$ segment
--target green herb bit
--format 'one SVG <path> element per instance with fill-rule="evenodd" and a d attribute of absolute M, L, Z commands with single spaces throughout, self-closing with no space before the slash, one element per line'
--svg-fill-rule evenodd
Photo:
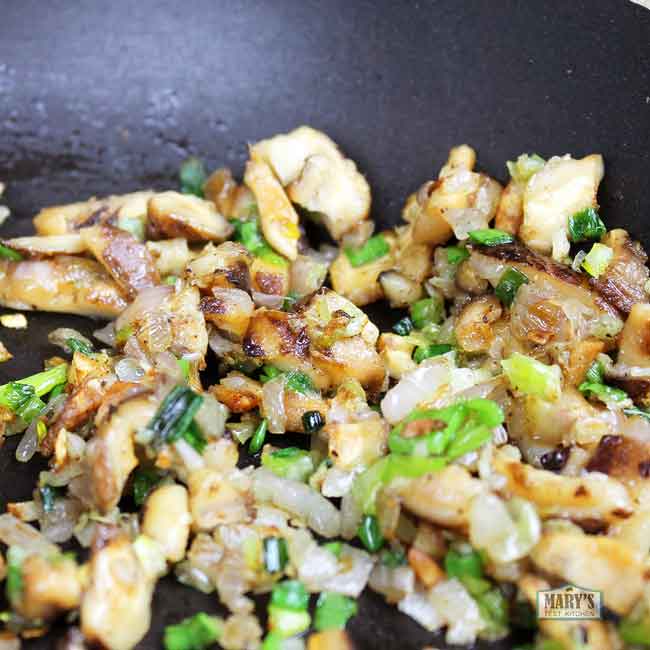
<path fill-rule="evenodd" d="M 18 546 L 10 546 L 7 553 L 6 595 L 9 602 L 14 607 L 20 599 L 23 591 L 23 585 L 22 564 L 27 554 L 25 550 Z"/>
<path fill-rule="evenodd" d="M 117 331 L 115 337 L 115 341 L 117 345 L 123 345 L 135 332 L 134 328 L 130 325 L 125 325 Z"/>
<path fill-rule="evenodd" d="M 52 367 L 45 371 L 29 376 L 14 383 L 33 386 L 36 396 L 41 397 L 47 394 L 55 387 L 61 384 L 65 384 L 67 380 L 68 364 L 64 363 Z M 0 403 L 2 403 L 2 395 L 6 385 L 0 386 Z"/>
<path fill-rule="evenodd" d="M 46 405 L 40 398 L 33 395 L 25 404 L 15 411 L 16 415 L 22 419 L 25 423 L 29 424 L 42 412 Z"/>
<path fill-rule="evenodd" d="M 527 276 L 515 268 L 509 267 L 502 275 L 495 289 L 495 293 L 505 306 L 510 307 L 514 300 L 517 292 L 523 284 L 528 284 L 529 280 Z"/>
<path fill-rule="evenodd" d="M 264 556 L 264 562 L 266 571 L 270 573 L 276 573 L 282 571 L 288 562 L 288 550 L 286 542 L 283 538 L 277 537 L 268 537 L 263 540 Z"/>
<path fill-rule="evenodd" d="M 357 614 L 358 610 L 357 603 L 351 598 L 338 593 L 328 592 L 322 592 L 317 600 L 314 621 L 314 627 L 318 632 L 331 629 L 344 629 L 348 621 Z"/>
<path fill-rule="evenodd" d="M 470 255 L 468 250 L 464 247 L 453 245 L 445 248 L 448 263 L 457 266 L 462 262 L 469 258 Z"/>
<path fill-rule="evenodd" d="M 340 558 L 343 548 L 343 543 L 340 541 L 334 541 L 323 544 L 323 548 L 331 553 L 338 559 Z"/>
<path fill-rule="evenodd" d="M 437 455 L 452 459 L 479 447 L 491 436 L 491 430 L 503 423 L 504 415 L 499 406 L 491 400 L 477 398 L 460 402 L 441 409 L 416 409 L 390 432 L 388 442 L 390 451 L 396 454 L 419 456 Z M 418 423 L 418 435 L 405 437 L 402 431 L 412 423 Z"/>
<path fill-rule="evenodd" d="M 547 365 L 531 357 L 515 352 L 511 357 L 500 362 L 509 381 L 514 388 L 524 394 L 536 396 L 548 401 L 555 401 L 561 395 L 561 371 L 558 365 Z"/>
<path fill-rule="evenodd" d="M 262 643 L 261 650 L 283 650 L 283 637 L 275 632 L 269 632 Z"/>
<path fill-rule="evenodd" d="M 51 486 L 49 485 L 44 485 L 39 488 L 39 492 L 41 497 L 44 512 L 50 512 L 54 509 L 56 500 L 62 497 L 65 492 L 65 488 Z"/>
<path fill-rule="evenodd" d="M 504 231 L 496 229 L 479 229 L 468 233 L 469 240 L 474 244 L 486 246 L 494 246 L 513 243 L 515 239 L 513 235 Z"/>
<path fill-rule="evenodd" d="M 584 259 L 581 267 L 590 275 L 595 278 L 597 278 L 604 273 L 613 257 L 613 251 L 610 247 L 596 242 Z"/>
<path fill-rule="evenodd" d="M 345 247 L 344 251 L 351 265 L 356 268 L 370 263 L 387 255 L 390 251 L 390 247 L 383 235 L 379 234 L 368 239 L 362 246 L 357 248 Z"/>
<path fill-rule="evenodd" d="M 264 246 L 259 248 L 255 251 L 255 255 L 271 265 L 278 267 L 285 268 L 289 266 L 288 260 L 276 252 L 266 243 Z"/>
<path fill-rule="evenodd" d="M 647 618 L 636 620 L 630 617 L 622 619 L 618 625 L 618 632 L 622 640 L 627 644 L 635 645 L 650 646 L 650 622 Z"/>
<path fill-rule="evenodd" d="M 26 384 L 13 382 L 0 387 L 0 404 L 14 412 L 16 412 L 37 394 L 33 386 Z"/>
<path fill-rule="evenodd" d="M 412 322 L 417 329 L 421 329 L 432 323 L 437 324 L 441 323 L 444 318 L 444 302 L 441 296 L 435 296 L 417 301 L 410 306 L 410 314 Z"/>
<path fill-rule="evenodd" d="M 506 165 L 512 179 L 516 182 L 521 183 L 525 183 L 538 171 L 544 166 L 545 160 L 536 154 L 521 154 L 516 161 L 507 161 Z"/>
<path fill-rule="evenodd" d="M 89 355 L 93 353 L 93 349 L 91 345 L 84 341 L 79 339 L 73 338 L 68 338 L 65 342 L 66 347 L 73 353 L 78 351 L 79 352 L 86 355 Z"/>
<path fill-rule="evenodd" d="M 249 445 L 249 449 L 250 453 L 257 453 L 261 450 L 265 440 L 267 431 L 268 423 L 266 419 L 263 419 L 258 426 L 251 438 Z"/>
<path fill-rule="evenodd" d="M 192 194 L 201 198 L 204 198 L 203 186 L 207 178 L 207 175 L 202 161 L 196 157 L 188 157 L 181 165 L 179 171 L 179 175 L 182 193 L 187 194 Z"/>
<path fill-rule="evenodd" d="M 187 428 L 182 435 L 182 438 L 196 450 L 200 454 L 202 455 L 207 445 L 207 441 L 203 435 L 195 420 L 192 420 Z"/>
<path fill-rule="evenodd" d="M 266 383 L 271 380 L 283 374 L 283 371 L 273 365 L 265 364 L 262 368 L 261 372 L 259 376 L 260 383 Z"/>
<path fill-rule="evenodd" d="M 158 447 L 166 443 L 173 443 L 182 436 L 188 428 L 203 401 L 203 397 L 194 392 L 188 387 L 184 385 L 176 385 L 168 394 L 147 427 L 147 431 L 154 446 Z"/>
<path fill-rule="evenodd" d="M 139 507 L 143 505 L 150 491 L 159 484 L 163 477 L 161 473 L 152 468 L 139 468 L 134 472 L 133 489 L 133 495 L 135 504 Z"/>
<path fill-rule="evenodd" d="M 492 587 L 487 591 L 475 597 L 477 603 L 483 620 L 486 621 L 489 630 L 499 633 L 507 631 L 509 614 L 508 602 L 500 589 L 496 587 Z"/>
<path fill-rule="evenodd" d="M 51 391 L 48 398 L 48 402 L 60 395 L 65 391 L 66 383 L 61 383 L 54 387 Z"/>
<path fill-rule="evenodd" d="M 285 609 L 272 605 L 268 609 L 268 623 L 271 630 L 283 639 L 289 638 L 300 634 L 309 628 L 311 621 L 311 617 L 307 611 L 297 611 Z M 282 645 L 273 647 L 284 647 Z"/>
<path fill-rule="evenodd" d="M 393 332 L 401 336 L 407 336 L 413 330 L 414 326 L 412 321 L 407 315 L 394 324 L 392 328 Z"/>
<path fill-rule="evenodd" d="M 641 408 L 634 406 L 636 407 L 624 408 L 623 410 L 624 414 L 628 416 L 628 417 L 632 417 L 636 416 L 641 417 L 647 420 L 650 420 L 650 412 Z"/>
<path fill-rule="evenodd" d="M 164 644 L 165 650 L 203 650 L 218 641 L 221 635 L 223 623 L 220 618 L 200 612 L 176 625 L 166 626 L 164 633 Z"/>
<path fill-rule="evenodd" d="M 254 219 L 248 220 L 233 220 L 232 223 L 235 230 L 234 239 L 242 244 L 252 253 L 264 246 L 267 245 L 265 240 L 259 230 L 258 220 Z"/>
<path fill-rule="evenodd" d="M 167 275 L 163 280 L 163 284 L 173 286 L 175 285 L 177 280 L 178 280 L 178 277 L 173 275 Z"/>
<path fill-rule="evenodd" d="M 615 403 L 622 403 L 629 399 L 628 394 L 623 390 L 600 383 L 596 383 L 587 381 L 580 384 L 579 389 L 582 393 L 589 397 L 595 397 L 606 404 Z"/>
<path fill-rule="evenodd" d="M 376 552 L 380 550 L 384 543 L 384 539 L 376 516 L 372 515 L 364 515 L 358 530 L 358 535 L 365 548 L 371 552 Z"/>
<path fill-rule="evenodd" d="M 286 388 L 302 394 L 306 394 L 315 393 L 316 391 L 312 381 L 309 376 L 299 370 L 283 371 L 276 367 L 265 363 L 258 378 L 263 384 L 281 375 L 285 375 L 286 379 Z"/>
<path fill-rule="evenodd" d="M 271 470 L 274 474 L 292 480 L 304 482 L 314 473 L 314 467 L 312 458 L 309 452 L 295 447 L 289 447 L 277 450 L 270 452 L 265 451 L 262 455 L 262 466 L 266 467 Z"/>
<path fill-rule="evenodd" d="M 190 371 L 190 363 L 188 359 L 182 358 L 177 359 L 177 364 L 182 373 L 185 380 L 189 379 Z"/>
<path fill-rule="evenodd" d="M 445 354 L 452 351 L 453 347 L 448 344 L 433 344 L 426 346 L 418 346 L 414 352 L 413 358 L 418 364 L 425 359 Z"/>
<path fill-rule="evenodd" d="M 296 292 L 290 291 L 284 298 L 283 303 L 281 307 L 282 311 L 289 312 L 293 311 L 296 304 L 299 301 L 300 297 Z"/>
<path fill-rule="evenodd" d="M 43 421 L 44 420 L 38 420 L 37 425 L 37 439 L 39 444 L 44 440 L 47 434 L 47 427 Z"/>
<path fill-rule="evenodd" d="M 20 382 L 14 382 L 0 387 L 0 404 L 10 409 L 28 425 L 45 407 L 45 403 L 38 397 L 37 390 L 33 385 L 27 384 Z"/>
<path fill-rule="evenodd" d="M 234 239 L 242 244 L 254 255 L 275 266 L 284 267 L 288 267 L 288 261 L 283 257 L 275 252 L 269 245 L 260 232 L 257 219 L 251 219 L 246 221 L 240 220 L 233 220 L 232 223 L 235 229 Z"/>
<path fill-rule="evenodd" d="M 461 553 L 451 548 L 447 553 L 444 560 L 445 570 L 449 578 L 457 578 L 462 581 L 467 576 L 478 579 L 483 578 L 483 562 L 479 553 L 475 551 L 468 553 Z"/>
<path fill-rule="evenodd" d="M 294 370 L 286 373 L 286 387 L 290 390 L 300 393 L 304 395 L 312 394 L 316 392 L 314 385 L 310 377 L 301 371 Z"/>
<path fill-rule="evenodd" d="M 604 383 L 604 368 L 602 364 L 598 361 L 594 361 L 591 365 L 587 371 L 585 375 L 585 381 L 592 383 Z"/>
<path fill-rule="evenodd" d="M 325 426 L 325 419 L 320 411 L 313 410 L 311 411 L 306 411 L 302 416 L 302 422 L 305 433 L 312 434 L 316 433 Z"/>
<path fill-rule="evenodd" d="M 407 562 L 405 554 L 402 549 L 384 549 L 380 555 L 380 562 L 385 566 L 392 568 L 396 568 L 405 565 Z"/>
<path fill-rule="evenodd" d="M 443 458 L 430 458 L 392 453 L 377 461 L 355 479 L 352 490 L 354 498 L 359 508 L 366 514 L 376 514 L 376 495 L 380 488 L 397 478 L 417 478 L 429 473 L 435 473 L 445 467 L 447 461 Z"/>
<path fill-rule="evenodd" d="M 569 238 L 574 243 L 593 240 L 600 240 L 606 232 L 606 228 L 595 208 L 589 207 L 575 214 L 570 217 L 568 226 Z"/>
<path fill-rule="evenodd" d="M 295 611 L 303 611 L 307 610 L 309 603 L 309 594 L 302 583 L 296 580 L 285 580 L 275 585 L 272 591 L 270 604 L 283 609 Z"/>
<path fill-rule="evenodd" d="M 0 258 L 7 259 L 13 261 L 19 261 L 23 259 L 22 254 L 6 246 L 7 245 L 0 244 Z"/>

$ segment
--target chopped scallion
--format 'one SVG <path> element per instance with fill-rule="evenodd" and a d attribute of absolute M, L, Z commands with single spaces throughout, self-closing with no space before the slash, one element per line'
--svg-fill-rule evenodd
<path fill-rule="evenodd" d="M 527 276 L 515 268 L 510 267 L 502 274 L 498 283 L 495 289 L 495 293 L 505 306 L 510 307 L 514 300 L 517 292 L 522 285 L 528 283 L 529 281 Z"/>
<path fill-rule="evenodd" d="M 177 359 L 177 364 L 182 373 L 185 380 L 189 379 L 190 369 L 190 363 L 188 359 L 182 358 Z"/>
<path fill-rule="evenodd" d="M 587 371 L 585 375 L 585 381 L 592 383 L 604 383 L 604 370 L 602 364 L 598 361 L 594 361 L 591 365 Z"/>
<path fill-rule="evenodd" d="M 537 396 L 549 401 L 554 401 L 559 398 L 561 391 L 561 371 L 558 365 L 547 365 L 530 357 L 515 352 L 510 358 L 500 361 L 509 382 L 514 388 L 524 394 Z"/>
<path fill-rule="evenodd" d="M 257 219 L 244 220 L 233 220 L 232 223 L 235 229 L 234 239 L 242 244 L 254 255 L 275 266 L 287 267 L 288 263 L 286 259 L 274 251 L 269 245 L 260 232 Z"/>
<path fill-rule="evenodd" d="M 46 513 L 50 512 L 54 509 L 56 500 L 62 497 L 65 489 L 48 485 L 44 485 L 39 488 L 43 509 Z"/>
<path fill-rule="evenodd" d="M 73 353 L 78 351 L 79 352 L 86 355 L 89 355 L 93 353 L 93 349 L 91 345 L 82 340 L 74 338 L 68 338 L 65 342 L 66 347 Z"/>
<path fill-rule="evenodd" d="M 624 414 L 630 417 L 635 417 L 633 416 L 641 417 L 647 420 L 650 420 L 650 412 L 647 411 L 638 407 L 627 408 L 623 409 Z"/>
<path fill-rule="evenodd" d="M 589 207 L 573 215 L 569 219 L 568 230 L 570 240 L 575 243 L 584 241 L 599 240 L 606 232 L 606 228 L 595 208 Z"/>
<path fill-rule="evenodd" d="M 323 544 L 323 548 L 327 550 L 331 553 L 338 559 L 340 558 L 343 547 L 343 543 L 339 541 L 334 541 Z"/>
<path fill-rule="evenodd" d="M 383 565 L 392 568 L 394 568 L 405 565 L 407 562 L 406 557 L 403 550 L 399 549 L 391 550 L 393 549 L 384 549 L 380 555 L 380 560 Z"/>
<path fill-rule="evenodd" d="M 406 316 L 395 323 L 392 328 L 393 332 L 401 336 L 406 336 L 412 331 L 414 326 L 412 320 L 407 316 Z"/>
<path fill-rule="evenodd" d="M 126 325 L 116 331 L 115 337 L 115 341 L 117 345 L 122 345 L 135 333 L 134 328 L 130 325 Z"/>
<path fill-rule="evenodd" d="M 595 278 L 597 278 L 604 273 L 613 257 L 613 250 L 609 247 L 599 243 L 595 243 L 582 262 L 582 268 L 590 275 Z"/>
<path fill-rule="evenodd" d="M 276 573 L 282 571 L 288 562 L 288 551 L 286 542 L 283 538 L 277 537 L 266 537 L 263 542 L 264 552 L 264 563 L 266 571 L 270 573 Z"/>
<path fill-rule="evenodd" d="M 199 454 L 203 454 L 204 450 L 207 445 L 207 441 L 203 435 L 195 420 L 192 420 L 187 428 L 182 434 L 182 438 L 192 446 Z"/>
<path fill-rule="evenodd" d="M 309 603 L 309 594 L 302 583 L 296 580 L 285 580 L 275 585 L 272 591 L 270 604 L 278 607 L 284 609 L 296 611 L 303 611 L 307 610 Z"/>
<path fill-rule="evenodd" d="M 608 405 L 612 404 L 622 403 L 630 399 L 627 393 L 620 389 L 600 383 L 587 382 L 580 383 L 579 390 L 587 396 L 596 398 Z"/>
<path fill-rule="evenodd" d="M 320 411 L 313 410 L 303 413 L 302 418 L 302 422 L 305 433 L 312 434 L 316 433 L 325 426 L 325 420 Z"/>
<path fill-rule="evenodd" d="M 295 447 L 290 447 L 269 452 L 262 453 L 262 466 L 266 467 L 279 476 L 292 480 L 305 482 L 314 471 L 314 467 L 312 458 L 309 452 Z"/>
<path fill-rule="evenodd" d="M 479 579 L 483 577 L 483 562 L 480 554 L 474 551 L 469 553 L 461 553 L 451 548 L 447 553 L 444 560 L 445 570 L 449 578 L 457 578 L 462 581 L 466 576 L 470 576 Z"/>
<path fill-rule="evenodd" d="M 186 431 L 203 401 L 203 397 L 184 385 L 177 385 L 167 395 L 146 429 L 147 436 L 154 446 L 160 446 L 166 443 L 172 443 L 179 439 Z"/>
<path fill-rule="evenodd" d="M 134 472 L 133 487 L 133 496 L 136 506 L 141 506 L 145 501 L 148 494 L 162 479 L 162 475 L 156 470 L 152 468 L 139 468 Z"/>
<path fill-rule="evenodd" d="M 314 627 L 318 632 L 330 629 L 344 629 L 349 619 L 356 615 L 358 611 L 357 603 L 351 598 L 338 593 L 328 592 L 322 592 L 317 600 L 314 621 Z"/>
<path fill-rule="evenodd" d="M 545 160 L 536 154 L 521 154 L 516 161 L 507 161 L 506 165 L 513 181 L 520 183 L 525 183 L 538 171 L 544 166 Z"/>
<path fill-rule="evenodd" d="M 410 313 L 412 322 L 416 328 L 421 329 L 431 323 L 438 324 L 444 319 L 444 303 L 442 297 L 438 296 L 422 299 L 417 301 L 410 306 Z"/>
<path fill-rule="evenodd" d="M 206 180 L 207 176 L 204 166 L 201 160 L 196 157 L 188 157 L 181 165 L 179 171 L 179 175 L 182 193 L 187 194 L 192 194 L 202 198 L 204 197 L 203 186 Z"/>
<path fill-rule="evenodd" d="M 6 246 L 7 245 L 0 244 L 0 258 L 7 259 L 13 261 L 19 261 L 23 259 L 22 254 Z"/>
<path fill-rule="evenodd" d="M 448 263 L 453 265 L 457 265 L 469 258 L 469 251 L 464 247 L 453 245 L 445 248 Z"/>
<path fill-rule="evenodd" d="M 6 560 L 7 564 L 6 584 L 5 585 L 7 599 L 11 605 L 15 605 L 21 597 L 24 585 L 22 571 L 22 564 L 27 554 L 20 546 L 10 546 L 7 552 Z"/>
<path fill-rule="evenodd" d="M 359 267 L 372 262 L 386 255 L 390 252 L 390 247 L 383 236 L 379 234 L 367 240 L 362 246 L 357 248 L 345 247 L 344 251 L 350 263 L 354 267 Z"/>
<path fill-rule="evenodd" d="M 621 638 L 626 644 L 646 646 L 650 646 L 650 621 L 647 617 L 636 620 L 629 616 L 620 621 L 618 625 L 618 632 Z"/>
<path fill-rule="evenodd" d="M 430 345 L 417 347 L 413 354 L 413 358 L 418 364 L 425 359 L 441 355 L 449 352 L 454 348 L 448 344 L 432 344 Z"/>
<path fill-rule="evenodd" d="M 469 232 L 468 235 L 470 242 L 479 245 L 490 246 L 494 246 L 506 244 L 514 242 L 514 236 L 507 232 L 496 229 L 480 229 Z"/>
<path fill-rule="evenodd" d="M 365 548 L 371 552 L 376 552 L 380 550 L 384 543 L 384 539 L 376 516 L 372 515 L 364 515 L 358 530 L 358 536 Z"/>
<path fill-rule="evenodd" d="M 214 644 L 220 638 L 223 624 L 220 618 L 209 615 L 203 612 L 200 612 L 191 617 L 184 620 L 178 624 L 167 626 L 164 632 L 164 642 L 165 650 L 203 650 Z"/>
<path fill-rule="evenodd" d="M 258 426 L 251 438 L 249 445 L 249 449 L 250 453 L 258 453 L 261 449 L 265 441 L 268 424 L 267 420 L 263 419 Z"/>

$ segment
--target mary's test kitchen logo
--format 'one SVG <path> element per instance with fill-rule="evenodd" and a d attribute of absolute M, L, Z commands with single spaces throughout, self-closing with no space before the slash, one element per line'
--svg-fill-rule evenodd
<path fill-rule="evenodd" d="M 602 592 L 585 589 L 571 584 L 559 588 L 544 590 L 537 592 L 537 619 L 557 619 L 561 620 L 572 619 L 581 619 L 585 620 L 601 618 L 601 610 Z"/>

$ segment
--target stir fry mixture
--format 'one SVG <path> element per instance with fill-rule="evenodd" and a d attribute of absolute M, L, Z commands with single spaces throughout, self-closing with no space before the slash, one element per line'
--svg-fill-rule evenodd
<path fill-rule="evenodd" d="M 540 157 L 526 154 L 509 163 L 506 187 L 475 168 L 476 153 L 467 145 L 454 148 L 437 176 L 408 197 L 398 227 L 375 234 L 368 181 L 327 135 L 306 126 L 253 144 L 241 185 L 226 168 L 207 175 L 197 158 L 182 164 L 180 191 L 143 191 L 43 209 L 34 219 L 36 235 L 5 240 L 0 249 L 0 304 L 9 309 L 63 312 L 107 320 L 91 339 L 72 329 L 56 329 L 48 339 L 62 349 L 39 373 L 0 386 L 2 435 L 22 434 L 15 456 L 24 463 L 38 453 L 50 459 L 29 500 L 10 504 L 0 518 L 0 540 L 8 547 L 1 566 L 8 602 L 2 648 L 17 648 L 21 637 L 38 636 L 60 617 L 72 624 L 61 648 L 133 649 L 149 630 L 155 585 L 164 574 L 214 597 L 214 611 L 198 613 L 165 628 L 166 650 L 200 650 L 217 644 L 228 650 L 338 650 L 352 647 L 345 624 L 358 613 L 357 599 L 367 587 L 450 645 L 501 639 L 513 631 L 529 630 L 533 650 L 612 650 L 650 644 L 650 281 L 645 252 L 623 229 L 607 230 L 598 212 L 597 191 L 605 169 L 601 155 Z M 568 583 L 603 592 L 603 620 L 535 620 L 537 592 Z M 395 310 L 382 334 L 361 308 L 382 298 Z M 270 594 L 266 616 L 255 617 L 253 594 Z M 319 231 L 320 248 L 313 248 L 306 234 Z"/>

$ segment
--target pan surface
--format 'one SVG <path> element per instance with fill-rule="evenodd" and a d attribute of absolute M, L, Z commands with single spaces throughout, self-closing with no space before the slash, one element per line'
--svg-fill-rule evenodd
<path fill-rule="evenodd" d="M 30 218 L 43 205 L 147 187 L 172 187 L 180 160 L 194 153 L 213 165 L 230 165 L 240 175 L 248 143 L 307 122 L 331 135 L 366 174 L 373 189 L 373 216 L 382 225 L 396 224 L 405 197 L 437 172 L 451 146 L 467 141 L 478 150 L 479 166 L 503 181 L 507 173 L 502 163 L 525 151 L 542 155 L 603 153 L 607 172 L 599 197 L 607 227 L 622 226 L 650 246 L 648 171 L 650 167 L 650 11 L 624 0 L 426 2 L 279 0 L 242 2 L 149 0 L 75 3 L 63 0 L 4 0 L 0 5 L 0 180 L 9 184 L 5 200 L 14 213 L 2 229 L 2 236 L 31 232 Z M 360 613 L 348 627 L 358 650 L 417 649 L 445 645 L 371 593 L 360 599 Z M 0 337 L 16 358 L 0 367 L 0 383 L 39 370 L 44 357 L 56 353 L 46 342 L 46 332 L 65 324 L 90 332 L 94 326 L 82 318 L 28 313 L 29 329 L 20 331 L 2 330 Z M 163 626 L 199 610 L 217 611 L 217 600 L 184 587 L 168 577 L 155 592 L 153 625 L 140 649 L 160 648 Z M 20 465 L 13 459 L 16 440 L 8 440 L 0 454 L 0 494 L 3 502 L 28 499 L 40 464 Z M 27 649 L 51 648 L 61 628 L 47 637 L 24 644 Z M 511 640 L 484 646 L 498 650 L 514 647 Z"/>

